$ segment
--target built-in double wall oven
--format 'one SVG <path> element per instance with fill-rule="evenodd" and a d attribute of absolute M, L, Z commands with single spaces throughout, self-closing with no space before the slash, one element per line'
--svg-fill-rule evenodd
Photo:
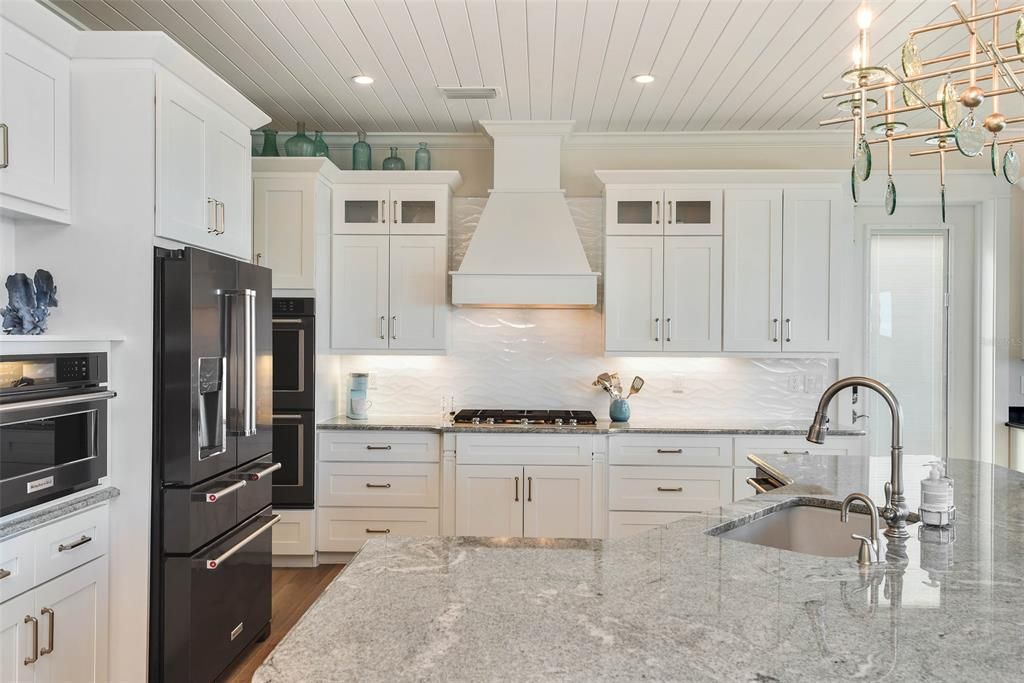
<path fill-rule="evenodd" d="M 107 445 L 108 401 L 117 394 L 107 388 L 107 359 L 103 353 L 0 356 L 0 517 L 96 485 L 107 473 Z"/>
<path fill-rule="evenodd" d="M 274 476 L 272 497 L 274 508 L 312 509 L 314 505 L 314 479 L 315 337 L 314 298 L 273 298 L 273 459 L 282 466 Z"/>

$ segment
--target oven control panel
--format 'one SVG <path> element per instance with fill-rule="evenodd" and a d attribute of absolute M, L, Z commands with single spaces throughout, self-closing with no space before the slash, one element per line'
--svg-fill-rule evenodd
<path fill-rule="evenodd" d="M 104 353 L 86 353 L 84 354 L 63 354 L 8 356 L 0 357 L 0 394 L 70 386 L 97 385 L 107 381 L 107 359 Z"/>

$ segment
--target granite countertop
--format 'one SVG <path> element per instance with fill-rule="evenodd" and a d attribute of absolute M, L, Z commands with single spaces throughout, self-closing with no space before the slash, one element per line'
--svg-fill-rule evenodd
<path fill-rule="evenodd" d="M 256 672 L 253 681 L 444 680 L 637 680 L 822 681 L 854 679 L 902 681 L 1018 680 L 1024 643 L 1024 474 L 985 464 L 951 459 L 949 469 L 956 482 L 957 522 L 951 534 L 911 527 L 912 538 L 903 545 L 889 544 L 885 566 L 861 572 L 853 558 L 821 558 L 722 538 L 705 532 L 798 500 L 834 507 L 850 490 L 867 490 L 874 496 L 888 475 L 889 459 L 827 456 L 761 456 L 761 461 L 792 480 L 789 486 L 623 540 L 583 540 L 450 538 L 386 538 L 369 541 Z M 904 468 L 913 510 L 924 468 L 909 457 Z"/>
<path fill-rule="evenodd" d="M 120 490 L 112 486 L 100 486 L 74 498 L 63 498 L 27 511 L 12 514 L 0 519 L 0 541 L 42 525 L 47 524 L 85 509 L 116 497 L 120 495 Z"/>
<path fill-rule="evenodd" d="M 806 436 L 808 423 L 798 423 L 775 421 L 733 423 L 719 422 L 694 423 L 681 419 L 637 420 L 624 423 L 615 423 L 605 420 L 598 420 L 597 424 L 589 426 L 517 425 L 485 425 L 455 424 L 439 417 L 419 416 L 373 417 L 367 420 L 352 420 L 342 415 L 317 424 L 317 430 L 348 430 L 427 431 L 437 433 L 527 433 L 584 434 L 651 433 L 705 435 L 773 435 Z M 832 436 L 863 436 L 865 431 L 857 429 L 837 428 L 829 431 Z"/>

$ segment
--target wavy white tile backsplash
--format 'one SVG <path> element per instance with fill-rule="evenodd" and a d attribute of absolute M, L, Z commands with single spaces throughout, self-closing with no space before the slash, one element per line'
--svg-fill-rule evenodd
<path fill-rule="evenodd" d="M 818 378 L 819 386 L 835 378 L 834 363 L 824 359 L 778 359 L 619 357 L 604 357 L 600 306 L 593 310 L 507 309 L 453 308 L 450 352 L 445 356 L 321 356 L 320 377 L 336 375 L 339 400 L 345 389 L 348 371 L 370 371 L 372 412 L 375 416 L 440 414 L 442 397 L 454 396 L 457 407 L 534 408 L 580 408 L 593 410 L 600 418 L 607 414 L 608 397 L 590 383 L 602 371 L 618 371 L 626 384 L 637 374 L 647 380 L 643 391 L 631 399 L 633 415 L 639 418 L 734 422 L 758 420 L 793 420 L 805 423 L 813 413 L 820 392 L 790 391 L 791 379 L 802 387 L 805 377 Z M 568 203 L 593 271 L 603 272 L 603 200 L 598 198 L 569 198 Z M 453 202 L 452 230 L 450 236 L 450 269 L 458 269 L 486 198 L 456 198 Z"/>

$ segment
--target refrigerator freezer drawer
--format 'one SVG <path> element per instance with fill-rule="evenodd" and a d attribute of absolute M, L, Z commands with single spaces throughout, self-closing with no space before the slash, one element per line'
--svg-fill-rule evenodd
<path fill-rule="evenodd" d="M 272 472 L 262 476 L 257 475 L 273 466 L 271 455 L 237 468 L 210 481 L 190 487 L 166 488 L 163 493 L 163 528 L 164 552 L 168 554 L 188 554 L 215 539 L 271 503 L 271 488 Z"/>
<path fill-rule="evenodd" d="M 213 681 L 238 654 L 269 627 L 271 615 L 271 528 L 277 519 L 269 507 L 227 536 L 190 556 L 165 558 L 165 589 L 163 597 L 164 625 L 161 679 L 167 683 Z"/>

